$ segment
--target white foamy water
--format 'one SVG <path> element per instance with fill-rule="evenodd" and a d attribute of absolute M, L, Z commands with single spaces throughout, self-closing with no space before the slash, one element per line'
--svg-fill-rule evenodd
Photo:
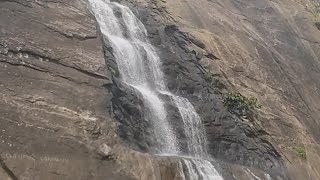
<path fill-rule="evenodd" d="M 223 180 L 223 179 L 216 170 L 215 168 L 209 161 L 200 159 L 184 159 L 183 161 L 186 167 L 187 167 L 188 177 L 187 179 L 192 180 Z"/>
<path fill-rule="evenodd" d="M 158 94 L 154 89 L 155 86 L 164 86 L 163 81 L 155 81 L 155 79 L 161 79 L 159 73 L 153 70 L 156 69 L 160 69 L 160 63 L 153 48 L 147 39 L 147 33 L 143 25 L 132 13 L 129 8 L 116 3 L 110 3 L 110 1 L 92 0 L 90 2 L 103 35 L 111 44 L 113 49 L 113 53 L 116 59 L 122 81 L 138 91 L 142 96 L 145 104 L 149 112 L 146 118 L 153 122 L 155 135 L 156 139 L 161 146 L 159 150 L 173 154 L 178 153 L 178 148 L 177 141 L 167 119 L 167 113 L 164 106 L 164 102 L 159 98 Z M 120 18 L 116 16 L 115 11 L 122 13 Z"/>
<path fill-rule="evenodd" d="M 93 12 L 98 22 L 102 34 L 105 40 L 105 43 L 109 43 L 113 49 L 113 54 L 116 58 L 121 80 L 142 95 L 147 112 L 145 118 L 153 124 L 155 138 L 162 154 L 167 154 L 179 156 L 179 144 L 177 139 L 170 124 L 165 106 L 165 102 L 160 98 L 161 94 L 171 97 L 172 101 L 176 106 L 183 121 L 183 125 L 187 139 L 188 156 L 201 158 L 207 156 L 206 147 L 206 140 L 204 128 L 202 124 L 201 119 L 190 102 L 185 98 L 175 95 L 167 90 L 163 73 L 161 70 L 161 61 L 155 49 L 148 40 L 147 35 L 147 31 L 144 26 L 128 7 L 106 0 L 89 0 Z M 187 179 L 194 180 L 221 180 L 222 178 L 211 163 L 205 160 L 188 158 L 183 160 L 189 176 Z"/>
<path fill-rule="evenodd" d="M 203 125 L 200 117 L 196 112 L 194 108 L 190 102 L 186 99 L 181 97 L 176 96 L 172 96 L 174 102 L 178 108 L 183 120 L 185 133 L 188 139 L 187 146 L 188 146 L 189 154 L 194 156 L 197 157 L 206 157 L 207 153 L 206 149 L 207 145 L 204 127 Z"/>

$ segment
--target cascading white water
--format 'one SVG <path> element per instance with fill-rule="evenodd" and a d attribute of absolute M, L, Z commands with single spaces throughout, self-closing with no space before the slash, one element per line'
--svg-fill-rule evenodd
<path fill-rule="evenodd" d="M 178 109 L 184 124 L 185 133 L 188 140 L 188 156 L 201 158 L 206 156 L 206 139 L 203 126 L 200 118 L 190 102 L 186 99 L 175 95 L 168 91 L 165 83 L 164 76 L 161 70 L 161 61 L 154 48 L 149 42 L 147 36 L 147 32 L 143 24 L 139 21 L 128 7 L 106 0 L 89 0 L 91 6 L 95 16 L 99 24 L 101 32 L 106 40 L 110 43 L 113 49 L 113 53 L 116 59 L 122 82 L 139 92 L 142 96 L 146 107 L 149 107 L 149 116 L 144 117 L 153 122 L 155 135 L 157 141 L 160 146 L 161 153 L 170 155 L 179 156 L 179 148 L 177 140 L 168 120 L 164 102 L 159 96 L 160 94 L 169 96 Z M 203 179 L 204 180 L 221 180 L 222 178 L 209 161 L 204 160 L 185 158 L 184 162 L 191 180 Z"/>
<path fill-rule="evenodd" d="M 212 164 L 208 161 L 200 159 L 184 159 L 183 162 L 185 163 L 189 177 L 190 180 L 223 180 L 223 179 L 216 170 Z"/>
<path fill-rule="evenodd" d="M 118 66 L 122 81 L 141 93 L 146 105 L 149 109 L 149 120 L 153 122 L 156 129 L 154 132 L 157 140 L 159 144 L 162 144 L 161 151 L 174 154 L 178 152 L 176 139 L 167 119 L 167 114 L 163 102 L 159 97 L 156 91 L 152 90 L 153 86 L 164 86 L 162 81 L 150 81 L 150 76 L 154 79 L 162 79 L 156 76 L 161 76 L 153 69 L 159 69 L 160 64 L 158 63 L 158 56 L 156 56 L 152 46 L 147 40 L 147 33 L 143 25 L 132 13 L 129 8 L 116 3 L 110 3 L 109 1 L 95 0 L 91 0 L 90 2 L 103 35 L 109 42 L 113 48 L 114 53 Z M 121 19 L 117 18 L 114 12 L 115 10 L 121 13 Z M 153 73 L 153 77 L 149 75 L 148 72 Z"/>
<path fill-rule="evenodd" d="M 205 132 L 201 119 L 190 102 L 186 99 L 178 96 L 172 96 L 174 102 L 177 106 L 182 117 L 182 118 L 184 125 L 185 133 L 188 139 L 187 146 L 188 146 L 189 154 L 190 154 L 196 157 L 206 157 L 207 155 L 206 147 L 207 147 Z"/>

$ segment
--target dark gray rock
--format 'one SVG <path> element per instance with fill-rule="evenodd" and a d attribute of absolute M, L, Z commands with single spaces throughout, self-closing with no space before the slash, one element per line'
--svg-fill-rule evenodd
<path fill-rule="evenodd" d="M 281 156 L 268 140 L 268 134 L 254 123 L 247 123 L 236 116 L 229 113 L 223 106 L 221 102 L 221 91 L 219 81 L 209 83 L 205 80 L 205 76 L 208 70 L 198 62 L 203 58 L 208 58 L 213 61 L 219 58 L 211 53 L 206 53 L 204 49 L 205 45 L 190 34 L 185 32 L 180 31 L 176 25 L 166 25 L 159 21 L 153 14 L 161 14 L 159 8 L 144 8 L 134 1 L 125 1 L 123 3 L 130 7 L 141 20 L 145 25 L 149 33 L 150 39 L 159 51 L 163 65 L 162 67 L 166 77 L 168 88 L 173 92 L 189 99 L 195 107 L 202 119 L 205 126 L 209 144 L 209 152 L 215 158 L 224 161 L 230 162 L 262 169 L 276 177 L 281 176 L 285 179 Z M 118 113 L 117 119 L 120 120 L 120 131 L 125 132 L 130 131 L 131 135 L 122 136 L 133 147 L 136 143 L 141 144 L 143 137 L 151 136 L 146 129 L 152 126 L 145 126 L 139 118 L 143 118 L 143 108 L 134 109 L 134 112 L 139 111 L 136 115 L 128 113 L 130 107 L 126 110 L 125 106 L 139 107 L 144 103 L 131 100 L 132 96 L 120 96 L 114 93 L 114 101 L 123 102 L 114 108 L 114 113 Z M 168 100 L 169 119 L 177 133 L 180 143 L 182 151 L 185 151 L 185 137 L 181 119 L 177 114 L 177 110 L 170 105 L 170 100 Z M 130 122 L 136 122 L 132 119 L 139 119 L 140 125 Z M 145 151 L 147 146 L 143 145 L 139 149 Z M 130 114 L 130 118 L 126 118 L 124 114 Z M 123 92 L 129 91 L 123 88 Z M 137 136 L 132 135 L 139 133 Z M 127 100 L 120 100 L 123 98 Z M 128 102 L 132 104 L 127 105 Z"/>
<path fill-rule="evenodd" d="M 166 53 L 161 53 L 164 64 L 164 71 L 166 75 L 171 90 L 189 99 L 195 107 L 202 119 L 205 125 L 209 144 L 209 151 L 211 155 L 217 159 L 225 160 L 229 162 L 260 168 L 268 172 L 278 174 L 282 174 L 282 161 L 280 155 L 267 139 L 268 134 L 254 124 L 249 125 L 236 116 L 229 113 L 221 102 L 221 94 L 214 91 L 216 84 L 210 84 L 205 81 L 204 74 L 196 56 L 195 53 L 187 48 L 192 42 L 187 34 L 180 31 L 174 27 L 170 26 L 163 29 L 161 34 L 162 40 L 167 49 L 162 49 Z M 169 49 L 174 49 L 175 55 L 168 53 Z"/>
<path fill-rule="evenodd" d="M 118 131 L 119 136 L 123 138 L 130 148 L 146 152 L 148 150 L 152 150 L 148 147 L 152 147 L 154 141 L 151 136 L 152 132 L 150 132 L 152 126 L 151 122 L 146 121 L 144 117 L 144 112 L 145 108 L 144 105 L 143 100 L 132 88 L 125 85 L 115 78 L 113 78 L 114 84 L 112 87 L 113 98 L 112 99 L 113 113 L 115 117 L 119 122 Z"/>

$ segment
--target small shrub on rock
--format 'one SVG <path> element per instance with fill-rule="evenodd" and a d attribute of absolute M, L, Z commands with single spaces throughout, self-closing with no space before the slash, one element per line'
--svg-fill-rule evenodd
<path fill-rule="evenodd" d="M 298 156 L 304 159 L 306 159 L 307 158 L 305 148 L 303 147 L 294 147 L 293 149 L 295 150 Z"/>
<path fill-rule="evenodd" d="M 245 97 L 239 93 L 229 93 L 223 96 L 223 103 L 225 107 L 227 107 L 230 112 L 239 115 L 249 115 L 252 110 L 257 108 L 261 108 L 263 106 L 257 101 L 259 100 L 255 97 L 248 97 L 250 98 Z"/>

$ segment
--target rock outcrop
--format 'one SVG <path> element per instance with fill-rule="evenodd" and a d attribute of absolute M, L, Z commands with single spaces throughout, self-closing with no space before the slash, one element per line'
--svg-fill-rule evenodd
<path fill-rule="evenodd" d="M 153 44 L 158 48 L 162 58 L 169 88 L 190 100 L 197 109 L 207 127 L 211 153 L 214 157 L 223 161 L 256 167 L 277 173 L 286 172 L 289 178 L 296 179 L 319 179 L 318 169 L 319 153 L 319 111 L 318 94 L 319 84 L 317 80 L 319 76 L 319 34 L 316 21 L 319 16 L 319 1 L 276 1 L 258 0 L 253 2 L 241 1 L 210 1 L 206 0 L 194 1 L 185 1 L 119 1 L 133 8 L 146 26 Z M 238 117 L 229 114 L 221 104 L 221 95 L 227 91 L 238 91 L 245 95 L 258 97 L 264 107 L 256 112 L 256 116 L 249 118 Z M 300 157 L 296 150 L 300 146 L 307 155 L 306 159 Z M 206 82 L 206 73 L 210 73 L 214 76 L 214 81 Z M 281 169 L 283 161 L 287 170 Z M 225 84 L 225 89 L 220 85 Z"/>
<path fill-rule="evenodd" d="M 154 43 L 159 44 L 160 48 L 168 44 L 172 52 L 178 54 L 176 60 L 169 58 L 162 58 L 167 62 L 176 62 L 176 68 L 170 69 L 174 63 L 169 64 L 166 71 L 169 81 L 173 77 L 173 88 L 191 100 L 202 116 L 207 126 L 210 140 L 216 146 L 211 146 L 212 153 L 215 157 L 242 164 L 250 164 L 251 159 L 243 158 L 241 150 L 243 146 L 245 154 L 256 153 L 265 148 L 268 153 L 261 153 L 269 157 L 270 152 L 274 152 L 273 158 L 279 152 L 287 167 L 289 176 L 293 179 L 319 179 L 319 106 L 319 51 L 319 43 L 320 33 L 316 26 L 319 16 L 319 1 L 269 1 L 265 0 L 249 1 L 235 1 L 205 0 L 196 1 L 189 0 L 185 1 L 149 1 L 141 6 L 147 6 L 151 13 L 152 18 L 142 18 L 149 27 L 149 31 L 154 37 Z M 212 105 L 205 103 L 208 97 L 196 87 L 205 85 L 198 74 L 205 70 L 201 68 L 205 67 L 214 75 L 221 75 L 229 91 L 238 91 L 245 95 L 258 97 L 262 103 L 263 107 L 254 119 L 238 119 L 234 117 L 218 115 L 223 112 L 217 98 L 213 98 Z M 161 31 L 153 26 L 155 20 L 165 22 L 162 27 L 172 31 L 161 36 Z M 307 159 L 300 158 L 295 151 L 295 147 L 302 147 L 306 150 Z M 187 68 L 197 61 L 202 67 L 196 68 Z M 250 146 L 252 137 L 258 146 Z M 214 113 L 208 114 L 209 106 Z M 235 153 L 231 153 L 233 148 L 238 149 Z M 273 166 L 267 159 L 266 164 Z M 169 34 L 172 38 L 166 41 Z M 218 94 L 224 92 L 217 89 Z M 219 84 L 214 82 L 214 88 Z M 236 137 L 234 143 L 231 137 Z M 218 151 L 224 149 L 223 153 Z M 145 17 L 142 12 L 141 17 Z M 157 34 L 159 30 L 160 38 Z M 220 119 L 219 117 L 229 117 Z M 232 154 L 237 158 L 232 158 Z M 180 46 L 177 50 L 176 46 Z"/>
<path fill-rule="evenodd" d="M 170 90 L 190 100 L 203 120 L 209 143 L 209 152 L 221 166 L 217 167 L 226 179 L 249 179 L 253 173 L 263 179 L 268 179 L 267 172 L 272 178 L 320 180 L 320 141 L 319 121 L 320 113 L 320 70 L 319 57 L 320 33 L 318 29 L 320 1 L 316 0 L 252 0 L 116 0 L 130 7 L 146 26 L 151 42 L 158 50 L 163 62 L 163 70 Z M 149 122 L 143 120 L 143 104 L 140 98 L 118 81 L 117 67 L 110 47 L 103 46 L 92 15 L 85 0 L 71 0 L 67 1 L 53 0 L 1 0 L 0 5 L 0 124 L 0 179 L 116 179 L 185 179 L 183 160 L 177 157 L 162 157 L 146 154 L 153 142 L 148 135 L 152 133 Z M 227 111 L 221 100 L 223 94 L 230 91 L 237 91 L 244 95 L 257 97 L 263 106 L 251 117 L 240 117 Z M 184 139 L 176 109 L 167 107 L 174 126 L 180 139 Z M 298 156 L 295 147 L 303 147 L 306 152 L 306 159 Z"/>
<path fill-rule="evenodd" d="M 202 60 L 212 72 L 223 75 L 225 81 L 231 90 L 240 92 L 248 96 L 256 96 L 261 100 L 263 107 L 254 122 L 263 129 L 265 134 L 271 138 L 269 142 L 273 144 L 286 162 L 291 179 L 319 179 L 319 126 L 320 110 L 319 91 L 320 85 L 318 80 L 320 76 L 319 52 L 320 33 L 317 29 L 314 22 L 319 16 L 319 1 L 270 1 L 266 0 L 246 1 L 209 1 L 205 0 L 197 1 L 167 1 L 161 4 L 178 23 L 182 31 L 191 33 L 196 39 L 204 44 L 206 52 L 214 54 L 220 60 L 210 61 Z M 307 155 L 306 159 L 300 158 L 295 151 L 294 147 L 304 147 Z"/>
<path fill-rule="evenodd" d="M 23 179 L 27 180 L 62 179 L 106 179 L 105 177 L 112 179 L 129 179 L 116 173 L 116 164 L 108 158 L 108 148 L 117 142 L 114 132 L 116 126 L 109 113 L 111 104 L 111 93 L 105 88 L 111 83 L 103 56 L 102 45 L 96 29 L 95 21 L 88 9 L 86 3 L 78 0 L 66 1 L 17 1 L 0 1 L 0 121 L 1 125 L 0 132 L 0 179 Z"/>

